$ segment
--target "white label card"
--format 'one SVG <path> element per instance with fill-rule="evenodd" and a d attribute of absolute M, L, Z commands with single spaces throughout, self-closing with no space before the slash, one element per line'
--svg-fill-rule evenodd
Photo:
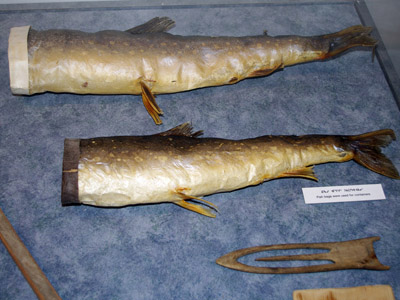
<path fill-rule="evenodd" d="M 330 203 L 339 202 L 365 201 L 378 200 L 382 200 L 386 199 L 383 189 L 381 184 L 370 184 L 366 185 L 360 185 L 338 186 L 319 187 L 307 188 L 302 188 L 304 198 L 306 204 Z"/>

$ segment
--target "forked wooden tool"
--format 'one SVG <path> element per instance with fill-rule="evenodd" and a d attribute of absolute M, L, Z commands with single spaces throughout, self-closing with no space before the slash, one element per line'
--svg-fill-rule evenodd
<path fill-rule="evenodd" d="M 374 241 L 380 240 L 380 237 L 371 237 L 361 239 L 339 242 L 313 243 L 288 244 L 259 246 L 241 249 L 229 253 L 217 259 L 216 263 L 222 266 L 236 270 L 253 273 L 268 274 L 280 274 L 307 273 L 349 269 L 387 270 L 391 268 L 380 263 L 376 256 L 373 246 Z M 323 249 L 330 250 L 329 252 L 312 254 L 296 255 L 276 256 L 257 258 L 256 261 L 312 261 L 317 260 L 332 261 L 332 263 L 295 267 L 260 267 L 247 265 L 239 262 L 238 259 L 244 256 L 262 251 L 279 250 L 289 250 L 291 249 Z"/>

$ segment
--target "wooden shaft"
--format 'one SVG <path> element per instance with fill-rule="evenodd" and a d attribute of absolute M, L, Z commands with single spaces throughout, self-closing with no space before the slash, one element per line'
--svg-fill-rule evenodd
<path fill-rule="evenodd" d="M 61 299 L 49 281 L 25 246 L 1 209 L 0 210 L 0 238 L 13 259 L 39 299 Z"/>

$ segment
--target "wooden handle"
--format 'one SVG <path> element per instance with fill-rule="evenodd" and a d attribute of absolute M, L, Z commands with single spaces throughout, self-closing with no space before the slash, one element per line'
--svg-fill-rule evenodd
<path fill-rule="evenodd" d="M 25 246 L 1 209 L 0 210 L 0 238 L 13 259 L 39 299 L 61 299 L 49 281 Z"/>

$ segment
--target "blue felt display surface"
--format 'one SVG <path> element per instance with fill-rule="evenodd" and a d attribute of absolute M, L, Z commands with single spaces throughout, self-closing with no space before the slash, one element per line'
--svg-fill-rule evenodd
<path fill-rule="evenodd" d="M 116 135 L 137 135 L 157 133 L 187 121 L 191 122 L 196 130 L 204 129 L 204 136 L 238 139 L 268 134 L 357 134 L 390 127 L 400 136 L 399 111 L 378 62 L 371 62 L 371 51 L 351 51 L 333 60 L 292 66 L 263 78 L 249 79 L 230 86 L 207 88 L 182 93 L 158 96 L 157 101 L 164 111 L 163 126 L 155 125 L 144 109 L 140 96 L 100 96 L 45 93 L 28 97 L 12 95 L 9 87 L 7 51 L 8 34 L 11 27 L 29 25 L 36 29 L 64 28 L 91 31 L 110 29 L 125 30 L 157 16 L 167 16 L 175 20 L 177 25 L 170 33 L 186 35 L 258 35 L 266 29 L 270 35 L 290 34 L 315 35 L 337 31 L 361 22 L 353 5 L 349 2 L 321 4 L 153 8 L 38 10 L 3 11 L 0 15 L 0 64 L 2 69 L 0 96 L 0 205 L 19 235 L 63 299 L 291 299 L 293 290 L 300 289 L 382 284 L 390 284 L 399 300 L 400 255 L 400 182 L 376 174 L 352 162 L 320 165 L 315 168 L 319 183 L 303 179 L 282 179 L 228 193 L 217 194 L 206 197 L 221 209 L 216 219 L 211 219 L 170 204 L 134 206 L 118 209 L 105 209 L 86 206 L 61 207 L 60 199 L 63 138 L 82 138 Z M 244 273 L 224 268 L 214 263 L 218 257 L 236 249 L 267 244 L 342 241 L 378 235 L 383 239 L 374 245 L 381 263 L 391 266 L 389 271 L 352 270 L 298 275 L 264 275 Z M 387 200 L 380 201 L 311 205 L 304 204 L 301 187 L 360 184 L 382 183 Z M 34 299 L 34 295 L 4 247 L 0 245 L 0 299 Z M 400 142 L 394 142 L 385 152 L 400 169 Z"/>

